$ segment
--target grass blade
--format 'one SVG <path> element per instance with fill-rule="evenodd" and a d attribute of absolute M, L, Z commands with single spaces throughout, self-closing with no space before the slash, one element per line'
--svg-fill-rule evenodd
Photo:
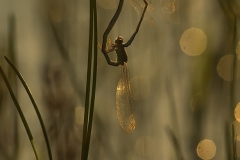
<path fill-rule="evenodd" d="M 27 133 L 33 149 L 35 155 L 37 160 L 38 160 L 38 156 L 33 142 L 33 137 L 30 130 L 26 120 L 19 104 L 13 92 L 9 82 L 0 64 L 0 72 L 8 89 L 12 99 L 16 107 L 22 121 Z"/>
<path fill-rule="evenodd" d="M 84 121 L 83 129 L 82 142 L 82 147 L 81 160 L 87 160 L 88 155 L 88 151 L 86 148 L 88 142 L 87 141 L 88 124 L 89 116 L 89 104 L 90 94 L 91 76 L 92 54 L 92 49 L 93 31 L 93 13 L 92 0 L 90 0 L 90 11 L 89 34 L 89 41 L 88 54 L 88 58 L 87 75 L 86 87 L 85 104 Z"/>
<path fill-rule="evenodd" d="M 89 40 L 88 57 L 88 61 L 87 80 L 86 90 L 85 105 L 84 123 L 83 134 L 82 154 L 81 160 L 86 160 L 88 159 L 88 155 L 90 142 L 92 125 L 94 108 L 95 98 L 96 85 L 97 69 L 97 21 L 97 17 L 96 0 L 90 0 L 90 19 Z M 93 71 L 92 68 L 92 49 L 94 49 L 93 66 Z M 90 89 L 92 89 L 91 92 L 91 101 L 90 98 Z M 91 75 L 92 77 L 92 82 L 91 79 Z M 92 43 L 93 41 L 94 39 L 94 43 Z M 94 44 L 94 46 L 91 45 Z"/>
<path fill-rule="evenodd" d="M 98 45 L 97 38 L 97 13 L 96 4 L 96 0 L 94 0 L 93 3 L 93 8 L 94 16 L 93 14 L 94 28 L 94 47 L 93 45 L 94 51 L 94 56 L 93 61 L 94 59 L 93 66 L 93 76 L 92 85 L 91 100 L 90 107 L 89 120 L 88 124 L 87 141 L 89 143 L 85 144 L 87 145 L 86 148 L 88 154 L 90 141 L 91 136 L 91 132 L 92 126 L 93 116 L 95 100 L 96 83 L 97 71 L 97 50 L 98 52 L 97 43 Z"/>
<path fill-rule="evenodd" d="M 52 155 L 50 145 L 47 134 L 44 123 L 39 110 L 35 101 L 25 81 L 20 73 L 11 61 L 5 56 L 4 57 L 6 61 L 7 61 L 14 71 L 20 80 L 24 87 L 33 105 L 37 115 L 40 122 L 40 123 L 44 136 L 47 146 L 49 159 L 52 160 Z"/>

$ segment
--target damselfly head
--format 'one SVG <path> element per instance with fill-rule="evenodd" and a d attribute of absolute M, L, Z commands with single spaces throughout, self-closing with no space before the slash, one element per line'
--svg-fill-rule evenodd
<path fill-rule="evenodd" d="M 123 42 L 123 37 L 119 36 L 115 39 L 115 43 L 118 44 L 122 44 Z"/>

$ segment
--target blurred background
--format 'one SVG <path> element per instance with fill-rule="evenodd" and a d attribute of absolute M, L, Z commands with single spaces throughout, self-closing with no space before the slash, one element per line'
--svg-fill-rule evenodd
<path fill-rule="evenodd" d="M 136 123 L 136 129 L 132 134 L 126 134 L 121 128 L 116 117 L 116 88 L 121 75 L 121 67 L 109 66 L 101 52 L 98 52 L 98 70 L 96 96 L 91 140 L 89 154 L 89 159 L 113 160 L 172 160 L 179 159 L 184 160 L 208 159 L 231 160 L 234 152 L 238 157 L 238 134 L 232 134 L 235 107 L 240 102 L 239 81 L 240 74 L 239 63 L 240 56 L 239 31 L 239 24 L 240 2 L 236 0 L 148 0 L 149 4 L 144 20 L 136 37 L 133 42 L 126 50 L 128 54 L 128 63 Z M 15 64 L 21 73 L 29 87 L 37 103 L 45 124 L 53 153 L 53 159 L 62 160 L 71 160 L 80 159 L 81 152 L 83 119 L 87 68 L 88 37 L 89 23 L 89 2 L 81 0 L 39 0 L 26 1 L 0 0 L 0 62 L 10 81 L 33 135 L 36 148 L 40 159 L 48 159 L 46 145 L 38 119 L 26 92 L 2 56 L 7 55 Z M 25 130 L 2 78 L 0 80 L 0 160 L 16 159 L 21 160 L 36 159 Z M 109 35 L 112 42 L 118 36 L 123 36 L 126 43 L 135 30 L 142 12 L 142 0 L 125 0 L 121 14 Z M 102 36 L 115 12 L 119 1 L 115 0 L 97 0 L 98 28 L 98 42 L 102 44 Z M 116 60 L 116 54 L 111 52 L 110 56 L 112 60 Z M 207 142 L 201 150 L 201 142 Z M 236 145 L 232 145 L 233 138 Z"/>

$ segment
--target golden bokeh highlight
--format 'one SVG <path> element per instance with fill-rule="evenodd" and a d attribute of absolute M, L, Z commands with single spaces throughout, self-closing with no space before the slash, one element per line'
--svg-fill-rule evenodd
<path fill-rule="evenodd" d="M 240 60 L 240 41 L 239 41 L 236 48 L 236 53 L 239 60 Z"/>
<path fill-rule="evenodd" d="M 217 68 L 217 71 L 220 77 L 227 81 L 229 81 L 233 80 L 233 59 L 234 61 L 233 57 L 234 59 L 233 55 L 228 54 L 228 55 L 223 56 L 219 61 Z"/>
<path fill-rule="evenodd" d="M 82 107 L 75 107 L 75 123 L 78 125 L 83 125 L 84 119 L 84 108 Z"/>
<path fill-rule="evenodd" d="M 240 103 L 238 103 L 235 108 L 234 113 L 235 119 L 240 122 Z"/>
<path fill-rule="evenodd" d="M 168 2 L 170 3 L 166 3 L 163 8 L 162 11 L 165 13 L 171 13 L 175 12 L 176 9 L 175 4 L 174 2 Z"/>
<path fill-rule="evenodd" d="M 213 141 L 208 139 L 203 139 L 205 140 L 200 141 L 197 147 L 197 151 L 196 149 L 197 154 L 201 159 L 206 160 L 212 159 L 215 156 L 216 152 L 216 146 Z"/>
<path fill-rule="evenodd" d="M 203 53 L 206 48 L 207 44 L 207 38 L 205 34 L 201 29 L 195 28 L 190 28 L 190 29 L 185 30 L 181 37 L 180 42 L 181 49 L 188 55 L 191 56 L 197 56 Z"/>
<path fill-rule="evenodd" d="M 117 8 L 118 2 L 120 1 L 116 0 L 97 0 L 97 3 L 102 7 L 106 9 L 113 9 Z"/>
<path fill-rule="evenodd" d="M 233 79 L 233 70 L 234 56 L 231 54 L 230 54 L 223 56 L 219 61 L 217 67 L 217 71 L 219 76 L 225 80 L 228 81 L 232 81 Z M 240 75 L 240 68 L 239 70 L 240 65 L 238 65 L 237 72 L 237 79 Z M 239 59 L 238 62 L 239 64 Z"/>
<path fill-rule="evenodd" d="M 153 154 L 155 150 L 155 143 L 153 139 L 149 136 L 143 136 L 139 138 L 138 139 L 135 145 L 135 150 L 140 156 L 149 157 L 149 156 L 153 155 Z"/>
<path fill-rule="evenodd" d="M 143 100 L 147 99 L 148 95 L 149 97 L 150 89 L 150 85 L 148 80 L 142 76 L 137 76 L 133 77 L 130 81 L 131 86 L 131 90 L 132 98 L 135 100 Z"/>

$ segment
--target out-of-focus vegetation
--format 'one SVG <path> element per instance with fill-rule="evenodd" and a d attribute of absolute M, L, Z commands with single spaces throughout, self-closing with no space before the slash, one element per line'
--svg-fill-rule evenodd
<path fill-rule="evenodd" d="M 136 123 L 136 127 L 133 133 L 127 134 L 123 131 L 117 121 L 116 110 L 116 89 L 122 68 L 109 66 L 101 52 L 98 52 L 97 83 L 92 131 L 88 159 L 125 160 L 142 160 L 207 159 L 234 160 L 240 158 L 239 119 L 239 103 L 240 99 L 239 84 L 240 77 L 239 48 L 239 24 L 240 4 L 238 0 L 227 1 L 223 0 L 148 0 L 149 4 L 146 15 L 138 33 L 132 44 L 126 49 L 128 54 L 128 63 Z M 40 160 L 48 158 L 48 152 L 39 121 L 30 101 L 28 95 L 18 79 L 3 57 L 4 54 L 11 59 L 21 73 L 31 90 L 43 119 L 52 149 L 53 159 L 62 160 L 71 160 L 80 159 L 82 150 L 83 117 L 84 111 L 89 39 L 89 1 L 77 0 L 68 0 L 18 1 L 0 0 L 0 62 L 25 116 L 34 139 L 34 143 Z M 28 140 L 26 132 L 2 78 L 0 78 L 0 159 L 34 159 L 35 155 Z M 112 41 L 118 36 L 123 36 L 126 42 L 134 31 L 139 20 L 143 5 L 140 0 L 125 0 L 121 14 L 109 36 Z M 102 43 L 102 36 L 117 8 L 118 0 L 97 0 L 98 42 Z M 115 53 L 111 53 L 110 58 L 116 59 Z"/>

